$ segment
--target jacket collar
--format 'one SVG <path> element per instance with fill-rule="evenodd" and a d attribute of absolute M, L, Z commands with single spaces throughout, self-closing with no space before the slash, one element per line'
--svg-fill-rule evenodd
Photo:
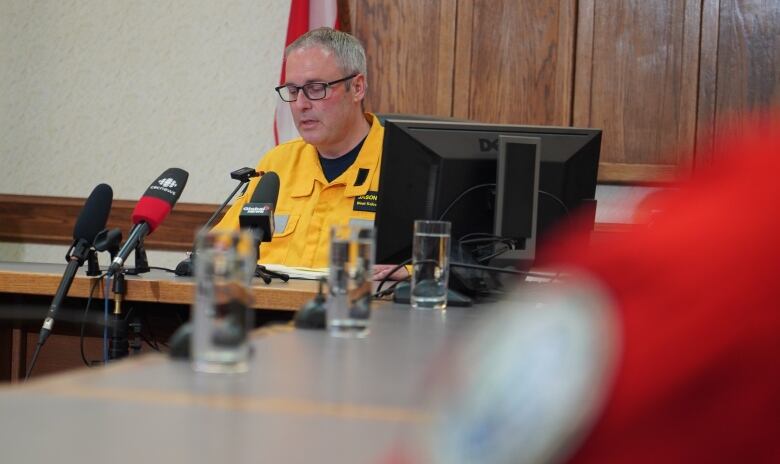
<path fill-rule="evenodd" d="M 311 195 L 314 187 L 314 183 L 318 182 L 322 185 L 345 185 L 345 197 L 352 197 L 365 195 L 372 183 L 373 177 L 378 173 L 380 156 L 375 151 L 381 149 L 382 140 L 378 140 L 381 129 L 381 124 L 378 118 L 370 113 L 366 113 L 366 118 L 371 126 L 369 132 L 358 156 L 353 164 L 343 173 L 331 183 L 327 182 L 322 171 L 316 148 L 312 145 L 306 144 L 301 154 L 302 158 L 301 169 L 297 174 L 302 179 L 310 179 L 310 182 L 302 181 L 298 182 L 291 193 L 291 197 L 303 197 Z M 368 174 L 363 174 L 364 178 L 360 185 L 355 185 L 359 178 L 361 170 L 367 170 Z M 376 143 L 380 143 L 380 147 L 376 147 Z"/>

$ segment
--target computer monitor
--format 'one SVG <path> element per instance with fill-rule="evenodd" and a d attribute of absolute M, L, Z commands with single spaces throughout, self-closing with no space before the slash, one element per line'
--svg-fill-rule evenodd
<path fill-rule="evenodd" d="M 378 263 L 399 263 L 411 257 L 413 221 L 417 219 L 443 219 L 452 222 L 453 246 L 464 236 L 477 233 L 492 234 L 496 233 L 496 199 L 497 163 L 501 135 L 538 138 L 540 151 L 536 224 L 536 238 L 542 237 L 549 228 L 575 210 L 587 207 L 595 219 L 595 192 L 602 130 L 561 127 L 550 127 L 492 124 L 462 121 L 391 117 L 386 119 L 376 222 L 376 259 Z M 523 209 L 523 200 L 506 198 L 503 202 L 499 216 L 509 218 L 529 213 Z M 524 183 L 522 174 L 507 172 L 508 177 Z M 454 202 L 458 197 L 469 189 L 474 189 Z"/>

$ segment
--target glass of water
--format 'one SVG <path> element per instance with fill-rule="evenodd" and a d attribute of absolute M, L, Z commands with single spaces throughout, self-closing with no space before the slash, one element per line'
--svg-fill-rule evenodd
<path fill-rule="evenodd" d="M 411 304 L 414 308 L 423 309 L 445 309 L 447 305 L 447 294 L 449 271 L 449 255 L 451 226 L 450 222 L 442 221 L 416 220 L 414 224 L 413 247 L 413 267 L 411 293 Z"/>
<path fill-rule="evenodd" d="M 253 325 L 253 313 L 251 307 L 251 280 L 254 274 L 257 252 L 252 235 L 247 231 L 213 231 L 201 233 L 197 239 L 195 265 L 196 293 L 193 310 L 194 327 L 191 341 L 193 368 L 201 372 L 230 373 L 244 372 L 248 370 L 249 350 L 248 334 Z"/>
<path fill-rule="evenodd" d="M 374 244 L 373 229 L 346 225 L 334 225 L 330 232 L 330 255 L 328 284 L 329 288 L 329 296 L 326 306 L 327 325 L 330 334 L 337 337 L 354 338 L 365 337 L 368 333 L 368 325 L 371 307 L 372 271 Z"/>

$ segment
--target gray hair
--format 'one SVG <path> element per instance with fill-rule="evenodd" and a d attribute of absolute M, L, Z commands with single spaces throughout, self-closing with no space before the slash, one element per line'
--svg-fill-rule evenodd
<path fill-rule="evenodd" d="M 364 47 L 358 39 L 346 32 L 338 31 L 328 27 L 322 27 L 310 31 L 298 38 L 285 49 L 285 59 L 294 51 L 300 49 L 315 46 L 323 48 L 333 53 L 339 65 L 345 73 L 360 73 L 367 77 L 366 57 Z"/>

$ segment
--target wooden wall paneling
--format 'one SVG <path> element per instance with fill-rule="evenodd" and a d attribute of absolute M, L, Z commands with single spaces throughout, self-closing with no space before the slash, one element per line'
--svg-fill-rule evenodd
<path fill-rule="evenodd" d="M 352 25 L 354 21 L 354 8 L 352 4 L 355 0 L 337 0 L 337 12 L 339 25 L 339 29 L 351 33 L 352 29 Z"/>
<path fill-rule="evenodd" d="M 451 116 L 453 111 L 453 96 L 454 78 L 456 31 L 457 0 L 450 0 L 445 8 L 440 8 L 438 22 L 439 27 L 438 56 L 436 72 L 437 79 L 436 104 L 435 114 L 440 115 Z"/>
<path fill-rule="evenodd" d="M 700 55 L 699 86 L 698 93 L 697 114 L 696 152 L 695 165 L 708 164 L 711 160 L 713 153 L 713 146 L 711 137 L 714 133 L 716 95 L 717 85 L 717 73 L 720 0 L 703 0 Z"/>
<path fill-rule="evenodd" d="M 4 321 L 0 323 L 0 382 L 11 380 L 11 375 L 13 363 L 12 351 L 13 349 L 13 330 L 12 325 Z"/>
<path fill-rule="evenodd" d="M 369 90 L 366 104 L 367 110 L 376 112 L 425 114 L 450 116 L 452 112 L 453 63 L 454 63 L 456 0 L 377 0 L 369 2 L 353 2 L 354 14 L 353 32 L 365 45 L 368 58 L 368 74 Z"/>
<path fill-rule="evenodd" d="M 675 148 L 677 156 L 677 167 L 685 172 L 691 172 L 694 165 L 696 133 L 697 125 L 697 109 L 700 63 L 701 17 L 702 11 L 701 0 L 689 0 L 684 3 L 684 14 L 682 52 L 681 87 L 680 96 L 677 106 L 677 111 L 680 117 L 678 121 L 678 130 L 681 137 L 676 142 Z"/>
<path fill-rule="evenodd" d="M 692 165 L 696 128 L 699 33 L 701 21 L 700 0 L 655 0 L 651 2 L 608 0 L 600 1 L 580 0 L 577 46 L 578 52 L 575 74 L 574 125 L 603 128 L 604 132 L 601 155 L 602 165 L 599 176 L 602 181 L 628 182 L 637 179 L 645 181 L 668 180 L 655 178 L 660 173 L 664 178 L 682 168 L 683 172 Z"/>
<path fill-rule="evenodd" d="M 718 55 L 717 113 L 740 113 L 740 121 L 748 112 L 780 104 L 780 3 L 776 0 L 720 0 L 720 17 Z"/>
<path fill-rule="evenodd" d="M 727 130 L 740 131 L 748 116 L 755 112 L 780 107 L 780 3 L 776 0 L 705 0 L 705 33 L 711 43 L 701 45 L 717 51 L 716 59 L 703 60 L 702 74 L 708 77 L 708 86 L 700 92 L 699 114 L 702 121 L 699 126 L 698 142 L 701 152 L 697 161 L 704 163 L 708 160 L 710 144 L 708 138 L 711 132 L 717 137 L 725 134 Z"/>
<path fill-rule="evenodd" d="M 474 5 L 474 0 L 459 0 L 456 23 L 455 56 L 453 75 L 453 116 L 457 118 L 468 119 L 470 115 L 470 108 L 472 56 L 472 37 L 474 17 L 473 13 Z M 475 81 L 473 85 L 478 85 L 480 81 Z"/>
<path fill-rule="evenodd" d="M 577 34 L 575 44 L 574 95 L 572 99 L 574 103 L 572 110 L 572 124 L 588 124 L 592 118 L 591 112 L 593 96 L 593 52 L 593 29 L 597 23 L 594 17 L 596 8 L 593 2 L 596 0 L 580 0 L 577 10 Z"/>
<path fill-rule="evenodd" d="M 595 20 L 594 16 L 595 12 L 594 0 L 579 0 L 577 16 L 577 24 L 575 58 L 575 71 L 572 116 L 574 125 L 587 125 L 591 122 L 592 96 L 593 89 L 592 78 L 594 62 L 593 57 L 594 33 Z"/>
<path fill-rule="evenodd" d="M 0 241 L 59 244 L 68 245 L 72 242 L 72 236 L 75 223 L 86 199 L 79 198 L 53 197 L 3 194 L 0 197 Z M 158 229 L 144 240 L 147 249 L 179 250 L 186 251 L 191 249 L 196 231 L 206 222 L 218 205 L 179 203 Z M 124 240 L 128 237 L 131 224 L 131 214 L 136 205 L 136 201 L 114 200 L 107 226 L 109 228 L 120 227 Z M 67 249 L 63 248 L 63 256 Z"/>
<path fill-rule="evenodd" d="M 670 165 L 650 164 L 628 163 L 620 163 L 600 162 L 599 166 L 598 177 L 600 181 L 604 181 L 608 183 L 627 184 L 653 184 L 660 183 L 665 184 L 674 183 L 680 180 L 679 170 L 676 166 Z"/>
<path fill-rule="evenodd" d="M 575 0 L 561 0 L 559 4 L 558 45 L 559 54 L 563 52 L 567 56 L 559 57 L 556 63 L 557 67 L 555 75 L 556 82 L 555 86 L 561 94 L 558 102 L 561 106 L 559 110 L 560 118 L 560 125 L 567 126 L 572 125 L 573 115 L 574 75 L 576 56 L 576 28 L 577 10 Z"/>
<path fill-rule="evenodd" d="M 572 86 L 571 72 L 574 58 L 574 0 L 548 0 L 533 2 L 517 2 L 481 0 L 460 0 L 458 15 L 458 49 L 456 57 L 455 87 L 459 90 L 468 88 L 468 109 L 464 108 L 461 94 L 456 94 L 456 116 L 487 122 L 565 125 L 570 121 Z"/>

